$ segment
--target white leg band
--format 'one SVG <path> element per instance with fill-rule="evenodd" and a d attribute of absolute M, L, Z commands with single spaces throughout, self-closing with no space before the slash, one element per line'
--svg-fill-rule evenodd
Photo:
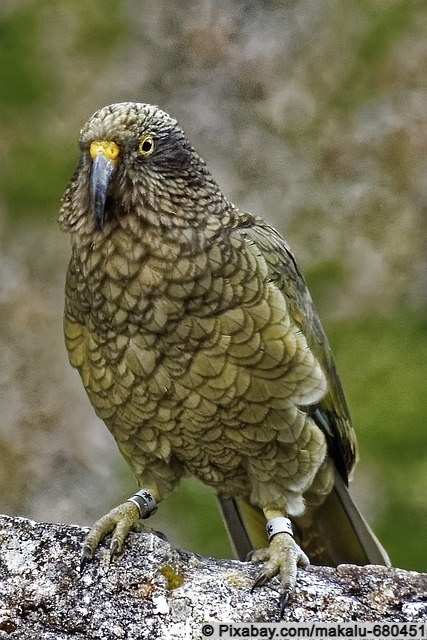
<path fill-rule="evenodd" d="M 290 519 L 286 517 L 282 516 L 272 518 L 267 521 L 266 529 L 268 540 L 270 541 L 272 537 L 278 533 L 287 533 L 292 536 L 293 536 L 292 524 Z"/>
<path fill-rule="evenodd" d="M 152 496 L 147 489 L 142 488 L 126 501 L 132 502 L 138 507 L 140 514 L 141 519 L 145 519 L 151 516 L 157 509 L 157 505 L 155 500 Z"/>

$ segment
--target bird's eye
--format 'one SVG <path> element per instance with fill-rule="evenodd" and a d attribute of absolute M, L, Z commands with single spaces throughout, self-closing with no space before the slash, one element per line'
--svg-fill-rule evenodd
<path fill-rule="evenodd" d="M 148 134 L 143 137 L 140 141 L 138 147 L 138 152 L 142 155 L 147 156 L 152 154 L 155 148 L 155 143 L 154 139 L 152 135 Z"/>

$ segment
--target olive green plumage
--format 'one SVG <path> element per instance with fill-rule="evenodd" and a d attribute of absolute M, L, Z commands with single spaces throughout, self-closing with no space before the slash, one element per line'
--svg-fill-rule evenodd
<path fill-rule="evenodd" d="M 158 108 L 146 104 L 120 103 L 98 111 L 80 132 L 80 162 L 63 198 L 60 219 L 63 228 L 72 234 L 72 254 L 66 280 L 64 332 L 70 363 L 79 370 L 85 388 L 97 415 L 105 421 L 137 479 L 159 502 L 176 487 L 183 474 L 194 474 L 213 489 L 244 524 L 243 505 L 248 502 L 267 516 L 283 512 L 294 520 L 300 540 L 316 540 L 316 520 L 327 495 L 332 495 L 337 469 L 345 484 L 356 458 L 356 442 L 331 352 L 301 273 L 285 240 L 263 220 L 240 210 L 227 201 L 203 162 L 173 119 Z M 117 522 L 113 519 L 91 542 L 92 546 Z M 373 549 L 379 548 L 376 561 L 386 558 L 372 535 Z M 277 571 L 280 561 L 273 571 L 269 565 L 260 582 Z"/>

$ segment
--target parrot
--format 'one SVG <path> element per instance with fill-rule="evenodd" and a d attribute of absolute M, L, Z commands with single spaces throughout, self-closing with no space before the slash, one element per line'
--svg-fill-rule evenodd
<path fill-rule="evenodd" d="M 332 352 L 298 263 L 284 237 L 262 218 L 231 204 L 176 120 L 156 105 L 123 101 L 99 109 L 82 128 L 79 139 L 80 159 L 61 201 L 59 224 L 71 236 L 71 254 L 65 282 L 64 335 L 70 364 L 77 369 L 93 409 L 109 430 L 141 489 L 94 524 L 82 546 L 82 565 L 90 561 L 103 538 L 111 533 L 111 557 L 121 551 L 129 531 L 143 528 L 143 522 L 188 474 L 195 476 L 214 491 L 236 556 L 259 565 L 253 587 L 260 587 L 278 574 L 280 587 L 279 604 L 283 614 L 295 589 L 298 569 L 311 563 L 335 566 L 341 563 L 390 565 L 389 557 L 349 494 L 348 485 L 357 457 L 356 437 Z"/>

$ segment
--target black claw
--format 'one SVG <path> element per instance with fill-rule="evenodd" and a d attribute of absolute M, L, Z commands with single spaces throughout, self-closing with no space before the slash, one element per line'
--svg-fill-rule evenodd
<path fill-rule="evenodd" d="M 159 531 L 154 531 L 155 535 L 166 542 L 168 542 L 168 540 L 165 534 Z"/>
<path fill-rule="evenodd" d="M 291 590 L 287 590 L 281 593 L 279 600 L 280 612 L 280 617 L 283 617 L 291 596 Z"/>
<path fill-rule="evenodd" d="M 80 572 L 82 573 L 87 564 L 89 563 L 93 556 L 93 552 L 89 546 L 85 545 L 82 549 L 81 557 L 80 562 Z"/>
<path fill-rule="evenodd" d="M 111 543 L 110 548 L 110 561 L 114 559 L 115 556 L 119 553 L 120 549 L 120 545 L 118 541 L 117 540 L 113 540 Z"/>
<path fill-rule="evenodd" d="M 253 593 L 254 589 L 260 586 L 261 586 L 267 581 L 268 577 L 269 576 L 262 572 L 260 572 L 255 579 L 251 588 L 251 593 Z"/>

